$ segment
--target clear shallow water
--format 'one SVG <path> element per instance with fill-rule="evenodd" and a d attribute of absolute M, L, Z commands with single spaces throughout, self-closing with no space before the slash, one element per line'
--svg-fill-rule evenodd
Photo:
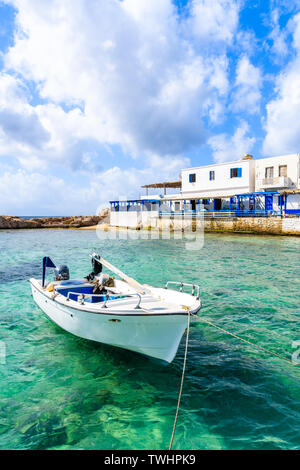
<path fill-rule="evenodd" d="M 160 286 L 170 279 L 201 283 L 202 289 L 203 315 L 224 328 L 260 345 L 290 358 L 293 352 L 292 342 L 300 339 L 300 267 L 300 239 L 289 237 L 265 237 L 206 234 L 204 248 L 199 251 L 187 251 L 183 240 L 99 240 L 94 231 L 52 230 L 0 231 L 0 339 L 6 346 L 6 364 L 0 364 L 0 449 L 164 449 L 168 447 L 176 408 L 184 350 L 184 340 L 174 362 L 168 367 L 161 366 L 132 353 L 78 339 L 64 332 L 49 322 L 32 300 L 28 278 L 41 275 L 41 258 L 47 254 L 58 263 L 68 263 L 72 277 L 82 277 L 92 270 L 88 254 L 95 248 L 116 265 L 138 280 Z M 173 449 L 300 449 L 300 368 L 259 352 L 208 326 L 200 323 L 191 328 L 189 353 L 181 407 Z"/>

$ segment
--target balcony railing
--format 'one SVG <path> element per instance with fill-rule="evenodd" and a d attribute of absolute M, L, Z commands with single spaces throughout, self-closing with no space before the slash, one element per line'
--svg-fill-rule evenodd
<path fill-rule="evenodd" d="M 279 176 L 281 177 L 269 178 L 263 178 L 260 182 L 260 187 L 263 188 L 289 188 L 293 186 L 293 184 L 290 178 L 285 176 Z"/>

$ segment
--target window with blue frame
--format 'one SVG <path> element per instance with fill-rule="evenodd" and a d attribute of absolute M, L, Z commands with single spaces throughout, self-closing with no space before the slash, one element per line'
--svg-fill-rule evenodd
<path fill-rule="evenodd" d="M 209 180 L 211 181 L 215 180 L 215 171 L 210 171 L 209 174 Z"/>
<path fill-rule="evenodd" d="M 231 168 L 230 171 L 230 178 L 242 177 L 242 168 Z"/>
<path fill-rule="evenodd" d="M 196 175 L 194 172 L 193 174 L 189 174 L 189 182 L 192 183 L 196 182 Z"/>

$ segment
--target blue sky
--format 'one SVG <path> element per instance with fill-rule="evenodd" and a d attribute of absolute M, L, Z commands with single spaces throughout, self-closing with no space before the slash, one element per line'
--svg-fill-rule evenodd
<path fill-rule="evenodd" d="M 181 168 L 239 159 L 247 152 L 253 154 L 255 158 L 299 152 L 300 119 L 300 1 L 273 0 L 127 0 L 0 0 L 0 214 L 41 215 L 90 214 L 107 205 L 107 200 L 137 196 L 142 193 L 140 186 L 147 183 L 177 179 Z"/>

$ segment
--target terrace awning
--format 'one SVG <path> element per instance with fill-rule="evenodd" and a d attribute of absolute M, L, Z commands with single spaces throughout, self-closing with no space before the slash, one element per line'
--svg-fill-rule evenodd
<path fill-rule="evenodd" d="M 180 188 L 181 190 L 181 181 L 175 181 L 171 182 L 166 182 L 143 185 L 142 188 L 146 188 L 146 195 L 148 195 L 148 189 L 151 188 L 163 188 L 164 190 L 164 195 L 166 195 L 166 192 L 167 188 Z"/>
<path fill-rule="evenodd" d="M 285 189 L 277 191 L 281 194 L 298 194 L 300 193 L 300 189 Z"/>
<path fill-rule="evenodd" d="M 181 188 L 181 181 L 176 181 L 172 182 L 168 182 L 149 184 L 147 185 L 143 185 L 142 188 Z"/>

